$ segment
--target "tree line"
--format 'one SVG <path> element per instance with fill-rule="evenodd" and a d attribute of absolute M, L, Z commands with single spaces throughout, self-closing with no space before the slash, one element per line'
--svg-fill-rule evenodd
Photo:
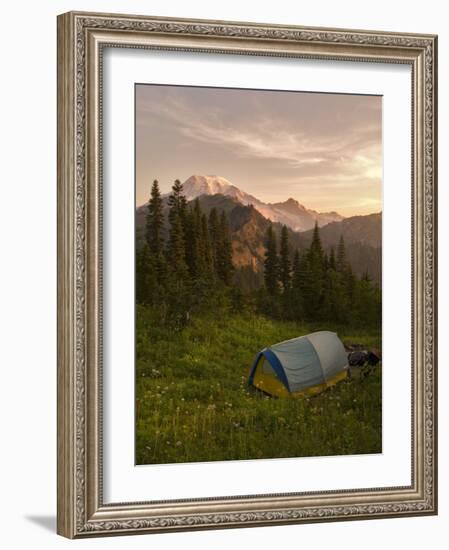
<path fill-rule="evenodd" d="M 342 235 L 336 250 L 332 247 L 328 254 L 323 250 L 318 225 L 314 228 L 312 241 L 308 248 L 292 251 L 287 227 L 283 226 L 278 239 L 271 223 L 266 233 L 263 287 L 256 291 L 243 292 L 238 285 L 232 260 L 232 241 L 228 217 L 225 212 L 212 208 L 208 215 L 202 210 L 198 199 L 188 204 L 180 180 L 175 180 L 165 208 L 157 180 L 153 181 L 146 211 L 145 229 L 143 243 L 136 251 L 136 303 L 151 306 L 160 323 L 178 327 L 184 326 L 192 313 L 204 311 L 219 311 L 224 306 L 231 306 L 235 311 L 252 310 L 274 318 L 310 322 L 328 322 L 367 326 L 379 325 L 381 317 L 381 291 L 366 274 L 359 278 L 354 273 L 346 256 L 345 243 Z"/>
<path fill-rule="evenodd" d="M 344 239 L 341 234 L 336 252 L 332 246 L 328 255 L 323 249 L 318 226 L 316 222 L 310 246 L 301 251 L 296 250 L 292 256 L 287 227 L 283 225 L 278 244 L 272 224 L 268 227 L 266 235 L 266 251 L 264 265 L 264 279 L 266 294 L 262 297 L 261 306 L 266 313 L 287 319 L 306 321 L 331 321 L 337 323 L 359 324 L 363 326 L 380 325 L 381 315 L 381 293 L 379 287 L 373 283 L 367 273 L 360 278 L 355 275 L 347 258 Z"/>
<path fill-rule="evenodd" d="M 232 257 L 232 247 L 229 222 L 225 212 L 212 208 L 208 216 L 202 211 L 198 198 L 189 205 L 183 193 L 183 187 L 179 179 L 175 181 L 168 199 L 168 215 L 167 220 L 158 181 L 154 179 L 147 207 L 145 226 L 145 239 L 142 247 L 138 248 L 136 255 L 136 299 L 138 303 L 154 306 L 161 315 L 161 320 L 169 320 L 182 325 L 191 311 L 209 301 L 215 288 L 229 287 L 232 283 L 233 270 Z"/>

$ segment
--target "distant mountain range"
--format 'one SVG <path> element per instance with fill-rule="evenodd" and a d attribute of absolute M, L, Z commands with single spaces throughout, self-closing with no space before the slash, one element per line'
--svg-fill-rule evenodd
<path fill-rule="evenodd" d="M 252 205 L 266 218 L 274 222 L 278 222 L 287 226 L 296 231 L 305 231 L 313 228 L 316 221 L 320 227 L 329 223 L 342 220 L 343 216 L 335 212 L 321 213 L 308 209 L 293 198 L 290 198 L 284 202 L 274 203 L 266 203 L 247 193 L 239 189 L 223 177 L 215 176 L 210 176 L 192 175 L 183 184 L 183 188 L 187 200 L 192 200 L 202 195 L 214 195 L 219 194 L 230 197 L 245 205 Z"/>
<path fill-rule="evenodd" d="M 252 288 L 259 286 L 263 279 L 263 264 L 265 252 L 265 239 L 268 226 L 272 222 L 276 234 L 280 235 L 282 225 L 289 227 L 289 240 L 292 251 L 309 246 L 312 236 L 315 219 L 320 227 L 320 236 L 324 250 L 329 252 L 331 247 L 336 247 L 342 234 L 345 240 L 347 255 L 354 271 L 359 275 L 367 272 L 375 282 L 381 283 L 381 262 L 382 220 L 381 213 L 345 218 L 334 212 L 322 214 L 308 209 L 293 199 L 274 204 L 265 203 L 239 189 L 223 178 L 212 176 L 191 176 L 183 185 L 184 193 L 188 201 L 198 198 L 203 211 L 208 214 L 212 208 L 227 212 L 232 236 L 233 262 L 236 269 L 236 275 L 242 286 Z M 137 240 L 142 240 L 146 214 L 146 204 L 137 208 L 136 215 Z M 163 200 L 167 205 L 168 194 Z"/>

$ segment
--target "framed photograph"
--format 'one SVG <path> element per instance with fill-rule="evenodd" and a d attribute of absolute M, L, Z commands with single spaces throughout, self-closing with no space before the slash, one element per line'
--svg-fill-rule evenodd
<path fill-rule="evenodd" d="M 436 272 L 437 36 L 426 35 L 70 12 L 58 17 L 58 533 L 69 538 L 169 531 L 437 514 L 436 361 Z"/>

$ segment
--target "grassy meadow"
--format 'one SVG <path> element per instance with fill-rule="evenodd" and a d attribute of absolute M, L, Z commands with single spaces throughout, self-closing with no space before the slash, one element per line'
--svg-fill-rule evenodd
<path fill-rule="evenodd" d="M 374 330 L 361 332 L 327 324 L 317 325 L 275 320 L 253 313 L 241 314 L 224 311 L 218 316 L 212 312 L 194 316 L 182 330 L 174 331 L 159 323 L 150 306 L 138 305 L 136 331 L 136 464 L 176 463 L 204 461 L 378 453 L 381 449 L 381 366 L 376 367 L 367 377 L 349 379 L 317 396 L 305 399 L 281 399 L 271 398 L 247 386 L 248 375 L 256 353 L 265 346 L 317 330 L 335 330 L 343 341 L 361 343 L 367 346 L 381 347 L 380 334 Z"/>

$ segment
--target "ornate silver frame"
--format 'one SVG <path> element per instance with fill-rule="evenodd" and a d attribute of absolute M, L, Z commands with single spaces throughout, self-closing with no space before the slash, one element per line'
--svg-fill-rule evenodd
<path fill-rule="evenodd" d="M 58 17 L 58 515 L 57 532 L 69 538 L 212 528 L 221 528 L 437 514 L 436 364 L 436 265 L 437 245 L 436 222 L 436 178 L 437 36 L 428 35 L 313 28 L 245 23 L 70 12 Z M 102 497 L 101 324 L 101 70 L 102 49 L 106 46 L 281 56 L 410 64 L 412 71 L 413 245 L 412 258 L 413 295 L 412 404 L 412 482 L 411 486 L 311 493 L 208 498 L 203 500 L 105 504 Z"/>

